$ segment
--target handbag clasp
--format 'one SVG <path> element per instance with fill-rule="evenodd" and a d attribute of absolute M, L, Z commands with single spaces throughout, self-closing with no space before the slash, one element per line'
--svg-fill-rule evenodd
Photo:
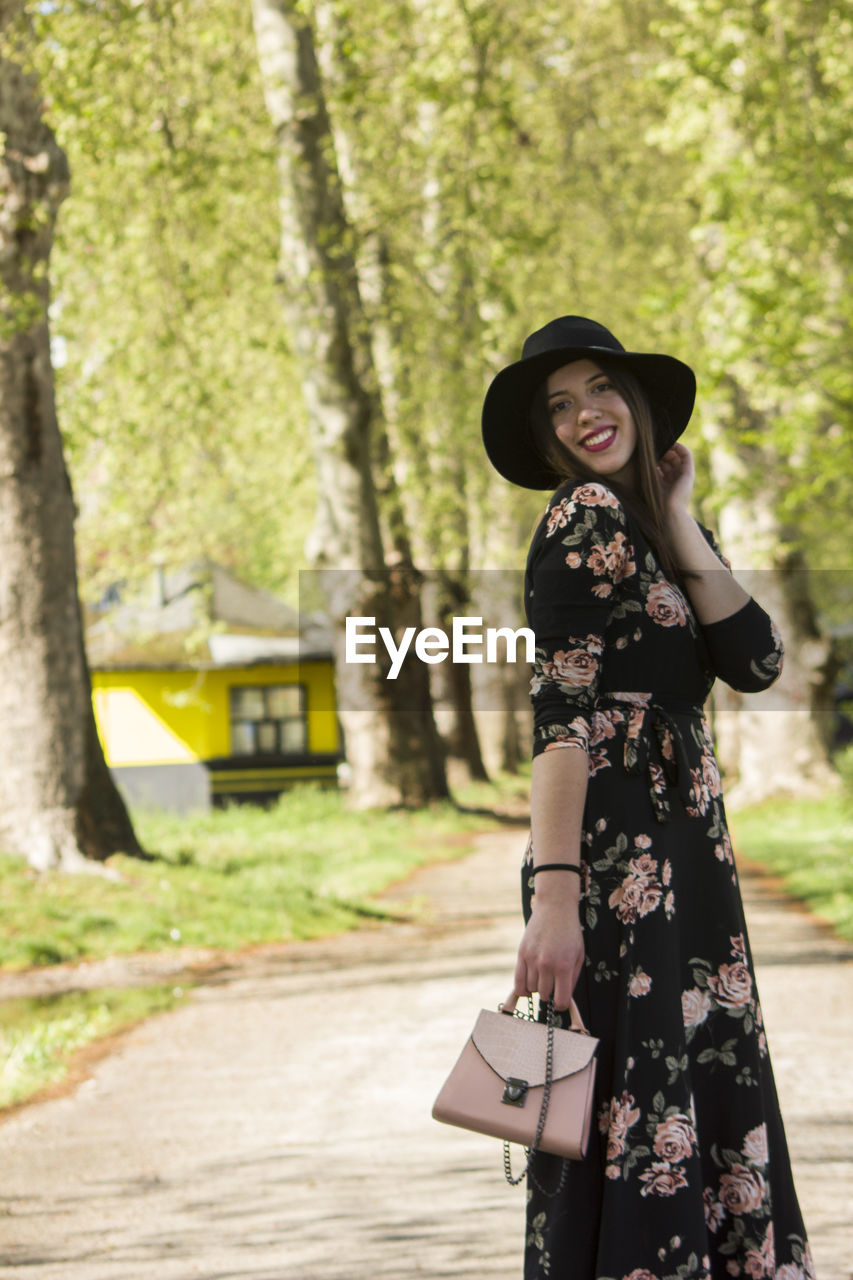
<path fill-rule="evenodd" d="M 501 1101 L 505 1104 L 520 1107 L 524 1107 L 529 1086 L 527 1081 L 523 1079 L 508 1077 Z"/>

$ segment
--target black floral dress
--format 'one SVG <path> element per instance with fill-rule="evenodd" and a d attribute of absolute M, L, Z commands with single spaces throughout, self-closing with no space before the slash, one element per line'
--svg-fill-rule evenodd
<path fill-rule="evenodd" d="M 700 627 L 685 594 L 665 577 L 642 535 L 611 491 L 602 484 L 569 482 L 556 492 L 532 541 L 525 579 L 526 611 L 537 640 L 533 682 L 534 751 L 581 748 L 589 754 L 589 777 L 582 850 L 583 879 L 581 911 L 586 957 L 575 995 L 586 1025 L 600 1041 L 596 1104 L 597 1126 L 585 1161 L 570 1164 L 565 1186 L 555 1197 L 543 1194 L 559 1184 L 560 1160 L 539 1155 L 529 1187 L 525 1280 L 727 1280 L 731 1277 L 807 1280 L 814 1273 L 793 1183 L 761 1014 L 712 740 L 702 708 L 716 675 L 740 691 L 759 691 L 772 683 L 781 668 L 781 640 L 766 613 L 753 601 L 723 621 Z M 529 917 L 533 887 L 528 849 L 522 875 L 525 918 Z"/>

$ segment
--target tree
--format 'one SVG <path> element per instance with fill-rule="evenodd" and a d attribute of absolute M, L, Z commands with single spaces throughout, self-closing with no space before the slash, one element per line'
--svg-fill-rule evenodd
<path fill-rule="evenodd" d="M 365 665 L 347 662 L 343 641 L 346 616 L 372 617 L 399 638 L 406 626 L 420 626 L 419 581 L 403 541 L 390 563 L 383 538 L 373 470 L 374 439 L 386 429 L 358 282 L 354 232 L 345 213 L 332 133 L 318 67 L 312 22 L 297 0 L 254 0 L 253 11 L 268 108 L 275 127 L 280 170 L 281 254 L 282 297 L 290 335 L 301 366 L 303 399 L 316 467 L 318 504 L 312 547 L 314 563 L 323 569 L 322 582 L 329 611 L 337 626 L 339 711 L 344 728 L 354 804 L 364 807 L 390 803 L 418 804 L 447 795 L 442 755 L 434 722 L 425 665 L 417 662 L 405 664 L 397 680 L 389 680 L 387 660 Z"/>
<path fill-rule="evenodd" d="M 660 115 L 660 92 L 637 73 L 654 52 L 639 45 L 635 9 L 586 12 L 570 25 L 557 13 L 468 0 L 437 8 L 415 0 L 379 0 L 371 5 L 371 22 L 347 0 L 318 2 L 330 112 L 342 155 L 345 196 L 360 244 L 377 243 L 368 263 L 377 286 L 364 293 L 372 333 L 384 331 L 386 381 L 393 387 L 392 458 L 396 480 L 418 515 L 414 538 L 417 559 L 452 584 L 456 608 L 505 580 L 493 570 L 521 565 L 523 541 L 544 498 L 512 489 L 494 476 L 484 458 L 477 428 L 487 371 L 516 356 L 523 334 L 561 309 L 607 311 L 618 332 L 621 315 L 637 327 L 636 305 L 661 293 L 660 269 L 680 260 L 671 200 L 678 163 L 639 152 L 633 138 L 610 128 L 606 111 L 615 91 L 640 129 Z M 508 764 L 518 751 L 517 734 L 497 742 L 515 724 L 516 682 L 494 680 L 477 696 L 488 703 L 491 762 Z M 520 622 L 521 590 L 497 600 L 504 624 Z M 595 73 L 600 63 L 608 66 L 606 81 Z"/>
<path fill-rule="evenodd" d="M 5 675 L 0 694 L 0 838 L 7 849 L 24 854 L 35 869 L 81 869 L 88 859 L 101 860 L 115 852 L 141 853 L 123 804 L 107 770 L 95 730 L 78 599 L 74 544 L 74 504 L 55 412 L 48 320 L 48 267 L 56 215 L 67 191 L 69 174 L 65 158 L 44 118 L 37 83 L 23 68 L 24 5 L 5 2 L 0 6 L 3 45 L 0 51 L 0 132 L 4 149 L 0 165 L 0 481 L 0 657 Z"/>
<path fill-rule="evenodd" d="M 705 426 L 712 429 L 711 468 L 718 483 L 715 503 L 736 567 L 754 569 L 760 557 L 757 594 L 773 608 L 788 645 L 787 671 L 774 692 L 773 732 L 767 731 L 767 712 L 740 710 L 736 752 L 722 752 L 739 760 L 741 798 L 755 800 L 776 790 L 808 790 L 833 784 L 826 729 L 834 664 L 830 645 L 817 629 L 816 610 L 850 609 L 850 590 L 832 597 L 826 575 L 807 576 L 805 569 L 850 563 L 846 524 L 851 498 L 851 450 L 853 446 L 853 386 L 849 371 L 851 255 L 849 225 L 853 210 L 845 153 L 853 94 L 848 55 L 853 34 L 848 8 L 831 0 L 791 0 L 783 5 L 761 2 L 738 10 L 720 0 L 700 8 L 689 0 L 675 0 L 659 27 L 671 50 L 655 74 L 671 90 L 668 119 L 657 135 L 662 144 L 693 158 L 693 173 L 684 189 L 697 210 L 692 236 L 697 274 L 696 332 L 711 393 L 706 399 Z"/>
<path fill-rule="evenodd" d="M 803 797 L 823 795 L 839 782 L 829 761 L 832 687 L 837 670 L 832 644 L 819 630 L 809 572 L 803 555 L 781 524 L 778 502 L 772 484 L 755 490 L 749 480 L 760 468 L 773 474 L 767 447 L 743 446 L 736 453 L 726 441 L 726 432 L 706 430 L 711 437 L 711 465 L 720 489 L 728 495 L 717 520 L 721 539 L 744 585 L 768 611 L 784 637 L 786 653 L 782 674 L 771 690 L 755 704 L 746 696 L 718 685 L 714 694 L 714 724 L 720 762 L 725 772 L 737 780 L 727 795 L 732 805 L 756 803 L 774 794 L 789 793 Z M 740 424 L 749 416 L 748 404 L 743 397 L 733 414 Z"/>
<path fill-rule="evenodd" d="M 132 5 L 95 0 L 67 0 L 36 9 L 34 60 L 50 95 L 50 118 L 71 165 L 75 180 L 58 226 L 52 257 L 54 343 L 57 348 L 57 397 L 69 464 L 80 501 L 76 540 L 85 595 L 90 601 L 116 582 L 148 575 L 153 559 L 174 564 L 201 553 L 296 601 L 304 509 L 313 503 L 313 473 L 301 440 L 297 372 L 281 327 L 269 323 L 276 305 L 277 179 L 249 9 L 241 0 L 137 0 Z"/>

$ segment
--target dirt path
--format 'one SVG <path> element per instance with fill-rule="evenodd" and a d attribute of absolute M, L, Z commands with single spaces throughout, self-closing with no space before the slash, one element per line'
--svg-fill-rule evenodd
<path fill-rule="evenodd" d="M 393 925 L 333 940 L 256 953 L 214 976 L 179 1009 L 138 1027 L 73 1095 L 24 1109 L 0 1127 L 0 1277 L 57 1280 L 438 1280 L 519 1280 L 524 1196 L 503 1183 L 497 1143 L 431 1123 L 430 1104 L 480 1005 L 492 1006 L 506 993 L 518 934 L 517 891 L 521 834 L 512 831 L 482 838 L 473 857 L 419 873 L 397 896 L 423 895 L 432 905 L 432 920 L 423 925 Z M 819 1280 L 848 1280 L 853 1273 L 853 1117 L 849 1068 L 853 949 L 838 942 L 775 893 L 771 882 L 746 874 L 744 890 L 770 1044 Z"/>

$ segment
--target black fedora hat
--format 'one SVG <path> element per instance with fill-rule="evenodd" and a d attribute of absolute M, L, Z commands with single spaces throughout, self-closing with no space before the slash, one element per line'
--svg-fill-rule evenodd
<path fill-rule="evenodd" d="M 692 370 L 676 358 L 660 354 L 628 352 L 609 330 L 596 322 L 576 315 L 557 318 L 525 339 L 521 360 L 498 372 L 485 395 L 482 418 L 482 432 L 487 455 L 499 473 L 512 482 L 532 489 L 554 488 L 563 478 L 538 454 L 531 431 L 529 412 L 535 391 L 553 371 L 576 359 L 600 360 L 610 366 L 627 369 L 637 378 L 649 401 L 654 424 L 656 452 L 659 457 L 678 439 L 689 421 L 694 404 L 696 384 Z"/>

